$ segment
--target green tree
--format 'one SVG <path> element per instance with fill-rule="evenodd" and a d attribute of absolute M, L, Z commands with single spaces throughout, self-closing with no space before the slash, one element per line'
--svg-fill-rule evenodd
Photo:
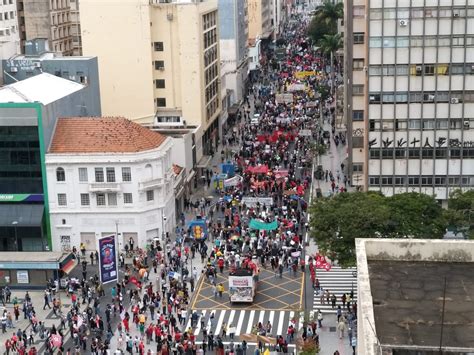
<path fill-rule="evenodd" d="M 339 3 L 335 4 L 330 1 L 325 1 L 323 5 L 318 8 L 310 23 L 308 27 L 308 35 L 316 44 L 325 34 L 337 34 L 337 20 L 343 18 L 343 3 Z"/>
<path fill-rule="evenodd" d="M 330 198 L 316 199 L 310 208 L 311 220 L 311 235 L 317 243 L 320 250 L 333 260 L 337 259 L 341 266 L 350 266 L 355 264 L 355 238 L 439 238 L 443 236 L 446 224 L 441 207 L 432 197 L 423 194 L 413 193 L 407 193 L 386 197 L 376 192 L 352 192 L 350 193 L 342 193 Z"/>
<path fill-rule="evenodd" d="M 456 190 L 452 192 L 448 201 L 448 208 L 444 212 L 444 216 L 450 229 L 456 231 L 462 231 L 469 239 L 474 237 L 473 229 L 474 231 L 474 190 L 464 191 Z"/>

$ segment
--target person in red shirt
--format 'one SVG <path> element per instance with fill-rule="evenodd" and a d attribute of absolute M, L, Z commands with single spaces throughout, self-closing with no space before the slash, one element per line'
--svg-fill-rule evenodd
<path fill-rule="evenodd" d="M 138 347 L 139 349 L 139 353 L 140 355 L 144 355 L 145 351 L 145 346 L 143 342 L 143 340 L 141 340 Z"/>

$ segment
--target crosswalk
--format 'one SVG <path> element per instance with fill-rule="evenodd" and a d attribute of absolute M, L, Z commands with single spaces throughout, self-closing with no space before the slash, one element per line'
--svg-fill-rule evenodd
<path fill-rule="evenodd" d="M 238 340 L 241 334 L 251 334 L 254 326 L 260 322 L 264 327 L 269 321 L 272 326 L 271 332 L 268 336 L 276 337 L 278 335 L 282 335 L 285 339 L 289 325 L 292 325 L 298 330 L 301 326 L 301 322 L 298 312 L 291 311 L 257 310 L 196 310 L 199 317 L 193 328 L 193 332 L 198 340 L 203 340 L 203 325 L 209 334 L 211 330 L 214 335 L 221 335 L 224 326 L 231 327 L 235 330 L 233 339 Z M 191 316 L 189 316 L 186 322 L 185 330 L 191 328 Z M 229 332 L 227 332 L 227 339 L 229 339 Z M 214 314 L 213 318 L 210 314 Z"/>
<path fill-rule="evenodd" d="M 323 300 L 321 296 L 324 291 L 329 291 L 330 295 L 334 294 L 337 300 L 336 305 L 342 305 L 341 297 L 345 293 L 348 300 L 352 290 L 354 295 L 352 302 L 357 302 L 357 287 L 356 268 L 344 268 L 333 266 L 329 272 L 323 269 L 317 269 L 316 273 L 316 277 L 319 281 L 323 291 L 318 293 L 315 289 L 314 294 L 313 307 L 314 311 L 320 309 L 322 313 L 335 313 L 337 310 L 332 308 L 331 301 L 328 303 L 325 296 Z"/>

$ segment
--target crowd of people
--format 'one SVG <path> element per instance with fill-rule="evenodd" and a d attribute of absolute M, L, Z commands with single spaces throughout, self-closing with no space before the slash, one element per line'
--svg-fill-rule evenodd
<path fill-rule="evenodd" d="M 199 274 L 188 262 L 198 253 L 206 266 L 204 272 L 209 283 L 213 284 L 216 297 L 221 297 L 226 290 L 224 284 L 217 282 L 216 273 L 244 268 L 271 268 L 277 277 L 286 271 L 293 275 L 305 270 L 303 237 L 307 227 L 307 198 L 312 178 L 313 144 L 330 145 L 321 124 L 315 117 L 321 117 L 331 123 L 334 132 L 334 104 L 332 96 L 321 98 L 317 91 L 317 87 L 335 85 L 325 70 L 321 57 L 306 40 L 307 18 L 295 13 L 284 30 L 279 45 L 287 54 L 279 61 L 271 48 L 264 48 L 264 63 L 259 73 L 253 75 L 234 127 L 223 136 L 222 163 L 233 165 L 240 179 L 218 190 L 219 197 L 212 209 L 209 200 L 187 201 L 186 205 L 207 221 L 207 238 L 192 240 L 192 231 L 186 227 L 184 216 L 174 238 L 167 234 L 164 245 L 155 240 L 146 250 L 138 249 L 133 240 L 128 241 L 126 254 L 119 257 L 124 276 L 106 292 L 97 275 L 87 275 L 87 265 L 98 261 L 96 253 L 87 254 L 82 244 L 76 253 L 82 272 L 82 278 L 70 278 L 65 286 L 71 305 L 66 311 L 61 304 L 58 282 L 50 282 L 44 293 L 44 308 L 52 308 L 61 325 L 48 328 L 36 318 L 35 311 L 27 292 L 22 305 L 15 301 L 14 314 L 4 311 L 1 321 L 3 333 L 11 331 L 13 335 L 5 345 L 8 353 L 36 354 L 35 336 L 45 341 L 41 352 L 48 354 L 110 354 L 203 354 L 215 351 L 219 355 L 246 355 L 248 350 L 247 342 L 234 341 L 232 324 L 224 325 L 222 334 L 214 334 L 202 323 L 202 340 L 197 341 L 194 331 L 200 316 L 190 310 L 189 301 Z M 275 334 L 271 324 L 257 324 L 252 328 L 256 335 L 273 335 L 276 339 L 275 349 L 286 354 L 289 344 L 295 341 L 296 326 L 290 325 L 285 334 Z M 325 178 L 334 181 L 333 191 L 343 191 L 347 181 L 342 167 L 336 174 L 326 171 Z M 31 324 L 30 332 L 12 329 L 11 319 L 20 317 L 20 308 Z M 303 329 L 303 338 L 319 342 L 316 321 Z M 0 302 L 10 302 L 11 291 L 5 288 L 0 292 Z M 207 186 L 220 173 L 208 171 L 206 177 Z M 333 144 L 345 144 L 345 136 L 337 134 Z M 261 229 L 252 226 L 252 221 L 257 221 L 266 227 Z M 258 354 L 264 349 L 261 343 L 254 354 Z M 187 320 L 191 318 L 191 327 L 186 328 Z M 338 320 L 345 319 L 341 309 Z M 126 264 L 128 257 L 132 257 L 132 263 Z M 223 343 L 228 336 L 232 341 Z"/>

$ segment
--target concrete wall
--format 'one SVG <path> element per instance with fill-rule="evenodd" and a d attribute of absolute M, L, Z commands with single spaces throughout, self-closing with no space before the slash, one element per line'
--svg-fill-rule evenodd
<path fill-rule="evenodd" d="M 80 6 L 81 18 L 81 30 L 83 50 L 83 54 L 89 56 L 97 56 L 99 60 L 99 70 L 102 114 L 106 116 L 124 116 L 141 123 L 152 124 L 155 112 L 153 92 L 153 75 L 152 62 L 149 5 L 149 0 L 123 0 L 119 2 L 112 0 L 97 1 L 93 0 L 81 0 Z M 158 26 L 155 22 L 152 26 Z"/>
<path fill-rule="evenodd" d="M 262 35 L 262 7 L 261 0 L 248 0 L 248 39 L 256 39 L 257 37 Z"/>
<path fill-rule="evenodd" d="M 51 30 L 50 11 L 49 0 L 28 0 L 23 2 L 24 6 L 25 21 L 26 39 L 27 40 L 38 38 L 48 38 L 51 42 Z"/>

